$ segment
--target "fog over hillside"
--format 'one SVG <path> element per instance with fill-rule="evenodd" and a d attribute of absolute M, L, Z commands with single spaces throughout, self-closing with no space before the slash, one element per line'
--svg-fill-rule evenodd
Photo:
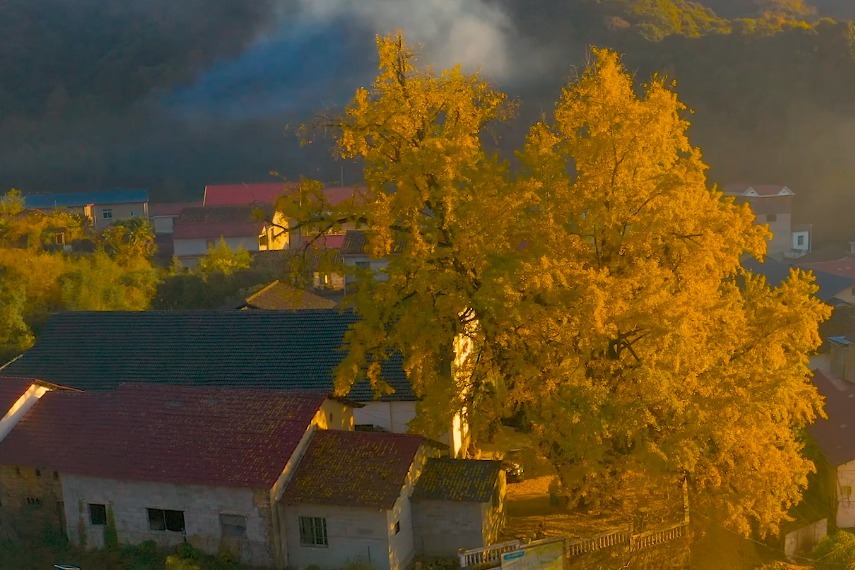
<path fill-rule="evenodd" d="M 742 30 L 721 34 L 723 18 L 756 18 L 759 6 L 746 0 L 703 0 L 706 11 L 689 0 L 660 0 L 684 13 L 638 11 L 654 3 L 580 0 L 266 0 L 238 4 L 229 0 L 192 0 L 176 3 L 165 0 L 10 0 L 0 5 L 0 185 L 35 192 L 94 189 L 115 186 L 149 187 L 156 199 L 191 197 L 206 183 L 265 180 L 272 169 L 291 179 L 304 175 L 330 182 L 358 182 L 358 167 L 333 161 L 325 140 L 303 148 L 295 137 L 296 126 L 321 109 L 339 109 L 359 86 L 368 85 L 375 71 L 374 35 L 400 28 L 418 49 L 421 63 L 440 69 L 459 62 L 467 71 L 477 71 L 521 101 L 519 121 L 500 130 L 504 152 L 517 144 L 529 123 L 550 110 L 562 86 L 585 61 L 588 45 L 608 45 L 625 54 L 624 61 L 641 79 L 659 71 L 677 80 L 679 96 L 695 111 L 691 136 L 702 147 L 715 181 L 742 180 L 790 184 L 799 194 L 806 217 L 816 217 L 840 200 L 850 200 L 847 181 L 855 178 L 850 158 L 855 122 L 855 28 L 845 23 L 815 23 L 820 16 L 855 20 L 855 4 L 844 0 L 814 0 L 818 15 L 802 27 L 784 25 L 780 32 Z M 648 39 L 650 26 L 664 26 L 657 41 Z"/>

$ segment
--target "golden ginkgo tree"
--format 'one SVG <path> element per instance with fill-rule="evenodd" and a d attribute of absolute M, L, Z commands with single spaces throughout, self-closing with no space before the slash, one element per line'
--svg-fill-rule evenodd
<path fill-rule="evenodd" d="M 482 79 L 455 68 L 438 73 L 418 67 L 400 35 L 378 38 L 379 73 L 372 87 L 359 90 L 343 114 L 333 120 L 341 157 L 362 159 L 366 186 L 357 199 L 339 208 L 302 199 L 299 192 L 279 205 L 292 218 L 356 224 L 365 231 L 370 255 L 389 258 L 385 271 L 375 277 L 366 273 L 348 301 L 362 317 L 346 336 L 347 356 L 338 370 L 338 388 L 345 394 L 354 380 L 368 376 L 379 393 L 388 389 L 381 377 L 382 361 L 399 352 L 415 392 L 422 397 L 414 428 L 438 435 L 461 410 L 478 436 L 502 416 L 523 414 L 539 451 L 552 463 L 572 500 L 592 503 L 614 495 L 630 474 L 646 474 L 650 481 L 688 483 L 694 505 L 713 510 L 736 531 L 774 531 L 801 493 L 813 464 L 803 456 L 800 430 L 821 414 L 821 400 L 808 379 L 808 356 L 819 345 L 818 323 L 829 315 L 808 275 L 796 271 L 776 289 L 741 268 L 742 255 L 762 256 L 769 230 L 755 225 L 748 206 L 737 206 L 708 183 L 700 151 L 688 142 L 686 109 L 661 77 L 637 87 L 614 52 L 593 49 L 591 63 L 564 90 L 552 117 L 533 126 L 513 168 L 486 147 L 496 124 L 511 117 L 514 105 Z"/>

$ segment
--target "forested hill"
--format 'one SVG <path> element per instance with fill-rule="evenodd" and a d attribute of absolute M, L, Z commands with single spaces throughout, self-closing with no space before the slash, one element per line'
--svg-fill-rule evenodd
<path fill-rule="evenodd" d="M 0 5 L 0 186 L 32 191 L 88 190 L 113 186 L 150 188 L 155 198 L 183 198 L 199 192 L 204 183 L 263 179 L 271 169 L 292 178 L 302 174 L 330 181 L 356 182 L 357 168 L 332 162 L 323 143 L 300 149 L 291 129 L 323 106 L 338 106 L 373 76 L 373 34 L 387 31 L 388 20 L 349 17 L 353 4 L 330 0 L 326 14 L 307 0 L 263 0 L 246 4 L 222 0 L 171 2 L 163 0 L 10 0 Z M 522 103 L 519 122 L 507 130 L 506 150 L 519 140 L 527 122 L 552 107 L 565 80 L 584 62 L 588 45 L 615 47 L 639 78 L 658 71 L 676 80 L 679 96 L 693 111 L 691 137 L 703 150 L 713 181 L 746 181 L 787 184 L 797 192 L 803 220 L 817 224 L 820 234 L 845 236 L 847 221 L 833 213 L 855 210 L 853 143 L 855 139 L 855 23 L 855 3 L 845 0 L 475 0 L 451 3 L 465 15 L 491 22 L 507 43 L 507 74 L 494 80 Z M 401 0 L 416 10 L 421 0 Z"/>

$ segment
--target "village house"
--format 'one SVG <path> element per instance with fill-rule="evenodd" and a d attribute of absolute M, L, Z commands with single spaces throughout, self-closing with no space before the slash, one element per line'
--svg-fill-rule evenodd
<path fill-rule="evenodd" d="M 284 195 L 299 192 L 299 185 L 294 183 L 283 183 L 251 183 L 210 185 L 206 186 L 203 199 L 203 207 L 228 206 L 246 206 L 250 205 L 275 207 L 277 200 Z M 324 236 L 318 237 L 317 228 L 306 226 L 290 231 L 287 247 L 294 249 L 305 247 L 313 247 L 325 249 L 341 249 L 345 231 L 349 226 L 345 224 L 342 228 L 326 231 Z M 354 196 L 356 189 L 348 187 L 328 187 L 323 189 L 323 197 L 325 202 L 332 206 L 338 205 Z M 295 221 L 278 218 L 272 222 L 290 228 L 295 228 Z"/>
<path fill-rule="evenodd" d="M 420 436 L 385 433 L 327 431 L 315 435 L 283 497 L 282 506 L 288 541 L 291 546 L 289 562 L 296 567 L 305 567 L 313 563 L 325 568 L 340 568 L 350 561 L 360 561 L 380 570 L 397 570 L 409 567 L 416 553 L 411 495 L 428 458 L 439 454 L 439 449 Z"/>
<path fill-rule="evenodd" d="M 244 303 L 237 307 L 242 310 L 293 310 L 316 309 L 331 309 L 337 306 L 337 301 L 311 292 L 295 288 L 276 280 L 246 298 Z"/>
<path fill-rule="evenodd" d="M 855 257 L 845 257 L 839 259 L 806 263 L 800 263 L 799 267 L 813 271 L 816 276 L 823 273 L 835 275 L 851 281 L 853 285 L 845 288 L 835 294 L 835 298 L 850 304 L 855 304 Z"/>
<path fill-rule="evenodd" d="M 363 230 L 346 230 L 341 250 L 341 261 L 347 267 L 366 270 L 370 270 L 375 280 L 383 281 L 387 278 L 384 271 L 388 264 L 388 259 L 384 257 L 379 258 L 371 256 L 368 250 L 368 233 Z M 345 277 L 345 291 L 348 285 L 353 285 L 358 279 L 357 275 L 350 274 Z M 399 241 L 394 245 L 392 255 L 400 254 L 403 249 L 403 241 Z"/>
<path fill-rule="evenodd" d="M 826 475 L 827 481 L 822 481 L 833 516 L 834 524 L 839 528 L 855 528 L 855 497 L 852 492 L 855 487 L 855 420 L 855 384 L 839 378 L 829 371 L 816 369 L 812 381 L 824 398 L 827 419 L 819 419 L 807 429 L 821 453 L 824 461 L 820 468 L 820 473 Z"/>
<path fill-rule="evenodd" d="M 174 229 L 175 224 L 181 213 L 185 208 L 198 207 L 202 205 L 200 201 L 192 201 L 188 202 L 152 203 L 150 206 L 150 214 L 154 230 L 156 235 L 172 234 Z"/>
<path fill-rule="evenodd" d="M 47 212 L 58 210 L 62 210 L 80 214 L 90 221 L 95 229 L 100 231 L 112 224 L 116 220 L 133 217 L 140 217 L 149 218 L 148 191 L 140 189 L 119 189 L 105 191 L 76 193 L 67 193 L 28 195 L 24 196 L 24 203 L 26 208 L 39 210 Z"/>
<path fill-rule="evenodd" d="M 460 549 L 478 548 L 495 543 L 505 521 L 504 500 L 506 485 L 505 474 L 499 461 L 467 459 L 432 458 L 428 460 L 413 493 L 413 513 L 415 533 L 418 538 L 416 550 L 419 555 L 434 557 L 456 556 Z"/>
<path fill-rule="evenodd" d="M 72 312 L 54 314 L 48 319 L 34 347 L 6 366 L 4 374 L 33 377 L 81 390 L 107 390 L 128 382 L 314 391 L 333 393 L 336 368 L 345 356 L 341 346 L 349 326 L 359 319 L 354 313 L 331 310 L 272 311 Z M 354 411 L 356 424 L 372 426 L 396 433 L 407 433 L 409 422 L 415 417 L 418 398 L 413 392 L 399 356 L 393 355 L 382 366 L 381 376 L 393 391 L 378 397 L 367 380 L 357 381 L 347 393 L 347 398 L 364 405 Z M 446 434 L 425 434 L 449 445 L 452 456 L 464 456 L 469 440 L 468 426 L 457 412 L 449 423 Z"/>
<path fill-rule="evenodd" d="M 773 287 L 777 287 L 789 277 L 791 269 L 798 268 L 813 271 L 815 282 L 819 289 L 815 296 L 824 302 L 834 305 L 847 301 L 851 296 L 852 289 L 855 284 L 855 277 L 832 273 L 819 268 L 811 267 L 815 264 L 806 264 L 796 265 L 786 262 L 778 261 L 766 257 L 762 262 L 752 257 L 748 256 L 742 260 L 742 266 L 753 273 L 764 276 L 768 284 Z"/>
<path fill-rule="evenodd" d="M 786 258 L 797 258 L 811 251 L 812 228 L 808 225 L 794 226 L 792 222 L 792 202 L 795 194 L 788 186 L 778 185 L 765 185 L 731 184 L 723 188 L 724 194 L 735 198 L 736 203 L 748 203 L 755 215 L 757 224 L 768 226 L 773 235 L 771 240 L 768 244 L 767 255 L 778 260 Z"/>
<path fill-rule="evenodd" d="M 105 529 L 111 524 L 119 543 L 134 544 L 149 540 L 165 546 L 186 542 L 211 555 L 228 548 L 246 564 L 283 567 L 287 562 L 288 545 L 276 505 L 316 429 L 353 429 L 352 411 L 346 404 L 315 394 L 249 389 L 184 387 L 137 384 L 99 392 L 49 391 L 34 405 L 0 443 L 0 464 L 4 469 L 3 506 L 26 481 L 43 481 L 42 489 L 28 489 L 27 506 L 53 513 L 57 506 L 70 542 L 97 548 L 105 547 Z"/>
<path fill-rule="evenodd" d="M 194 267 L 200 258 L 206 254 L 222 240 L 233 250 L 242 249 L 251 252 L 286 249 L 290 233 L 277 224 L 278 219 L 271 206 L 250 206 L 185 207 L 176 220 L 172 235 L 174 254 L 186 267 Z M 274 219 L 272 223 L 267 220 Z"/>
<path fill-rule="evenodd" d="M 477 508 L 464 511 L 450 507 L 460 532 L 447 520 L 440 530 L 466 540 L 481 541 L 497 532 L 504 481 L 496 463 L 437 458 L 446 446 L 417 435 L 354 431 L 353 403 L 314 393 L 259 389 L 140 384 L 122 384 L 111 390 L 77 391 L 27 378 L 1 377 L 0 406 L 7 407 L 0 447 L 0 536 L 7 539 L 40 536 L 46 522 L 61 528 L 72 543 L 94 548 L 151 541 L 168 548 L 185 542 L 207 554 L 230 552 L 245 564 L 277 568 L 318 566 L 330 568 L 361 561 L 381 570 L 399 570 L 408 567 L 426 543 L 436 544 L 437 531 L 415 521 L 419 508 L 440 501 L 466 501 Z M 422 503 L 413 503 L 421 476 L 429 478 L 420 490 Z M 493 515 L 479 507 L 482 502 L 491 502 Z"/>

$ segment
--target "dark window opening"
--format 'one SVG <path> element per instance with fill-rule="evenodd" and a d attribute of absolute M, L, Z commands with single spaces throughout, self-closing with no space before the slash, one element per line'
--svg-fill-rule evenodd
<path fill-rule="evenodd" d="M 400 521 L 396 521 L 395 526 L 395 530 L 394 534 L 399 534 L 400 530 Z"/>
<path fill-rule="evenodd" d="M 309 546 L 328 546 L 326 519 L 319 517 L 299 517 L 300 540 L 302 545 Z"/>
<path fill-rule="evenodd" d="M 246 517 L 241 515 L 227 514 L 223 514 L 219 514 L 222 536 L 224 537 L 244 539 L 247 538 Z"/>
<path fill-rule="evenodd" d="M 42 504 L 42 499 L 38 497 L 27 497 L 26 500 L 27 505 L 32 506 L 41 506 Z"/>
<path fill-rule="evenodd" d="M 185 530 L 184 515 L 183 511 L 147 508 L 150 530 L 160 531 L 167 530 L 165 531 L 182 532 Z"/>
<path fill-rule="evenodd" d="M 106 525 L 107 521 L 106 505 L 102 504 L 89 504 L 89 510 L 90 524 L 94 526 L 102 526 Z"/>

